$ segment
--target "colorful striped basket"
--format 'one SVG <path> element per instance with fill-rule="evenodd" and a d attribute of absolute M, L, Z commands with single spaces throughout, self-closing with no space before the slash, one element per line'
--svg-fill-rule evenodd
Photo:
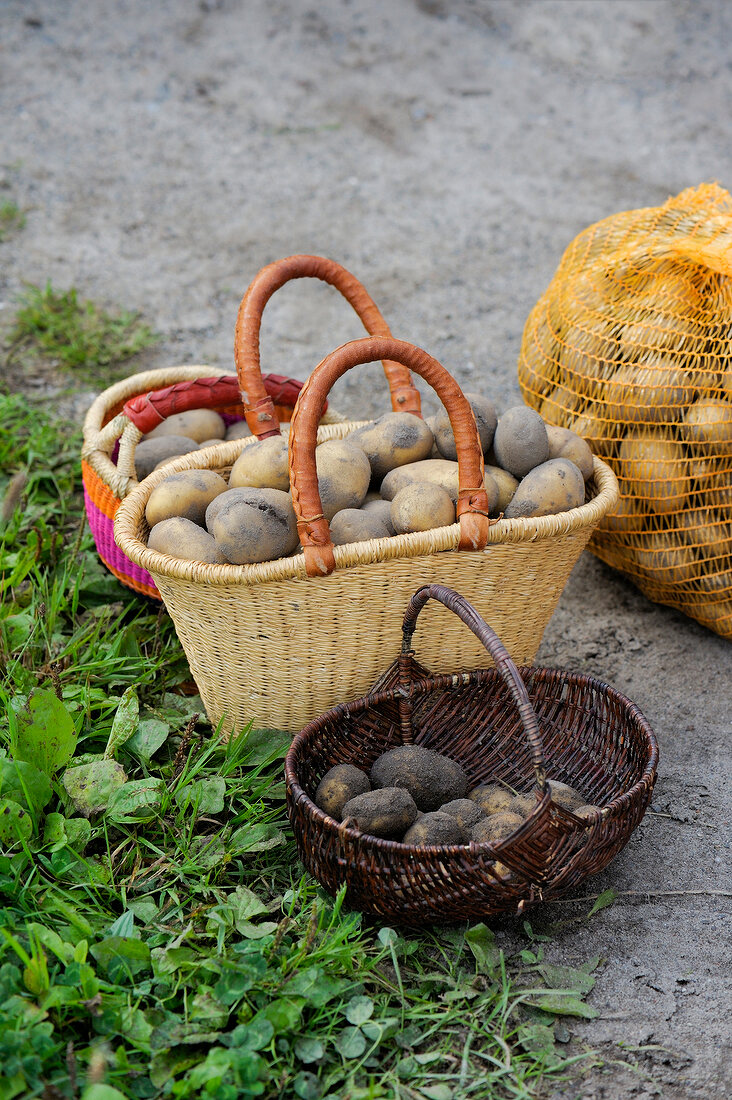
<path fill-rule="evenodd" d="M 212 408 L 220 412 L 228 423 L 246 418 L 253 435 L 261 439 L 279 432 L 279 423 L 289 422 L 302 382 L 276 374 L 261 375 L 259 339 L 263 310 L 273 293 L 293 278 L 315 277 L 335 287 L 356 311 L 368 334 L 390 336 L 390 329 L 363 285 L 341 265 L 322 257 L 296 254 L 263 267 L 250 285 L 239 308 L 235 337 L 235 361 L 238 374 L 214 376 L 210 367 L 196 365 L 175 367 L 137 374 L 107 389 L 95 399 L 84 420 L 82 469 L 87 517 L 101 561 L 125 586 L 150 597 L 161 599 L 151 574 L 128 558 L 113 540 L 114 517 L 121 502 L 137 485 L 134 461 L 135 447 L 141 438 L 170 415 L 194 408 Z M 420 413 L 419 394 L 402 364 L 387 361 L 383 364 L 391 394 L 391 403 L 394 410 Z M 345 419 L 332 409 L 324 408 L 321 424 L 335 424 Z"/>

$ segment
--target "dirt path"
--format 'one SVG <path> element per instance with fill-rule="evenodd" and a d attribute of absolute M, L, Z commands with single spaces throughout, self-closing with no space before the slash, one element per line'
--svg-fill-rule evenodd
<path fill-rule="evenodd" d="M 228 368 L 238 300 L 259 266 L 297 251 L 329 254 L 363 278 L 398 335 L 429 348 L 466 386 L 493 394 L 501 409 L 517 402 L 516 361 L 524 320 L 571 238 L 588 223 L 622 208 L 655 204 L 686 186 L 711 178 L 732 187 L 732 117 L 728 111 L 732 9 L 721 0 L 490 3 L 485 0 L 322 0 L 310 6 L 291 0 L 70 0 L 7 0 L 2 4 L 0 194 L 26 208 L 27 225 L 0 244 L 0 296 L 6 317 L 24 280 L 68 287 L 105 304 L 139 309 L 164 338 L 144 367 L 196 361 Z M 611 887 L 628 895 L 586 922 L 568 923 L 553 935 L 568 962 L 600 954 L 605 961 L 593 998 L 601 1016 L 571 1030 L 612 1058 L 634 1046 L 666 1098 L 720 1100 L 732 1093 L 726 1017 L 729 1005 L 729 877 L 731 646 L 678 613 L 649 604 L 620 578 L 586 554 L 577 567 L 545 637 L 538 660 L 592 671 L 636 700 L 661 738 L 662 764 L 653 810 L 622 855 L 585 893 Z M 357 323 L 326 288 L 301 284 L 284 289 L 267 312 L 262 344 L 264 368 L 303 377 L 326 351 L 361 332 Z M 333 401 L 345 413 L 362 415 L 386 409 L 378 368 L 371 367 L 339 383 Z M 581 1097 L 651 1096 L 656 1086 L 637 1074 L 608 1067 L 586 1073 Z M 543 911 L 543 922 L 586 913 L 587 904 Z"/>

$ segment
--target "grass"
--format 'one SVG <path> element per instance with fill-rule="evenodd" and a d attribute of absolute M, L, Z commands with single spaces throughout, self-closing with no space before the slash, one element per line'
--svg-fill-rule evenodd
<path fill-rule="evenodd" d="M 405 933 L 348 911 L 343 896 L 332 899 L 301 869 L 285 814 L 282 763 L 288 737 L 249 729 L 222 746 L 201 719 L 201 701 L 188 693 L 189 671 L 169 619 L 157 606 L 121 587 L 101 566 L 82 516 L 77 435 L 70 426 L 41 416 L 20 397 L 0 396 L 0 497 L 3 501 L 0 525 L 0 884 L 0 1100 L 29 1097 L 113 1100 L 162 1096 L 323 1100 L 519 1100 L 540 1095 L 589 1053 L 577 1049 L 567 1058 L 568 1020 L 595 1015 L 588 1002 L 597 958 L 576 969 L 554 966 L 546 955 L 552 949 L 528 929 L 523 949 L 506 957 L 491 929 L 480 923 Z"/>
<path fill-rule="evenodd" d="M 0 202 L 0 242 L 4 241 L 7 236 L 21 229 L 25 226 L 26 219 L 24 213 L 18 205 L 13 200 L 5 199 Z"/>
<path fill-rule="evenodd" d="M 19 301 L 14 323 L 9 335 L 9 360 L 23 353 L 36 357 L 41 356 L 76 374 L 80 378 L 97 380 L 100 366 L 119 365 L 156 343 L 157 335 L 135 314 L 125 310 L 112 315 L 93 302 L 80 300 L 75 287 L 60 292 L 47 283 L 44 288 L 29 283 Z"/>

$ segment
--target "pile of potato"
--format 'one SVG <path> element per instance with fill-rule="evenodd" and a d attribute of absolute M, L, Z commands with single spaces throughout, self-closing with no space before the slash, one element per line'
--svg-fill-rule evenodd
<path fill-rule="evenodd" d="M 444 408 L 428 422 L 408 413 L 390 413 L 350 433 L 345 439 L 325 441 L 316 447 L 316 466 L 324 516 L 329 521 L 334 546 L 432 529 L 455 524 L 459 481 L 454 438 Z M 214 563 L 252 564 L 284 557 L 300 551 L 289 481 L 287 440 L 281 435 L 247 445 L 234 465 L 228 481 L 210 469 L 176 472 L 153 489 L 146 508 L 150 548 L 179 558 Z M 575 508 L 585 501 L 585 481 L 592 475 L 593 459 L 587 443 L 573 432 L 547 425 L 537 412 L 525 406 L 513 407 L 499 418 L 492 403 L 480 394 L 466 394 L 474 413 L 486 462 L 484 482 L 491 515 L 512 518 L 543 516 Z M 227 430 L 221 417 L 205 409 L 171 417 L 139 442 L 135 458 L 140 479 L 177 455 L 249 432 L 238 424 Z"/>
<path fill-rule="evenodd" d="M 385 752 L 374 763 L 369 774 L 351 764 L 337 764 L 324 775 L 315 792 L 314 803 L 325 813 L 339 821 L 346 821 L 365 834 L 419 847 L 477 843 L 497 843 L 508 837 L 522 824 L 537 805 L 535 793 L 516 793 L 498 783 L 482 784 L 471 789 L 468 777 L 459 763 L 437 752 L 416 745 L 403 745 Z M 553 801 L 581 819 L 589 818 L 599 808 L 586 802 L 581 794 L 566 784 L 549 780 Z M 497 864 L 497 872 L 503 876 L 510 874 L 509 869 Z"/>

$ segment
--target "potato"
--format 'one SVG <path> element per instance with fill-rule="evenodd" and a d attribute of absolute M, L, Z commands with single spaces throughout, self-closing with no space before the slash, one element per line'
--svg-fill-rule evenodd
<path fill-rule="evenodd" d="M 513 797 L 507 808 L 509 812 L 517 814 L 523 818 L 528 817 L 538 805 L 537 799 L 534 793 L 519 793 Z"/>
<path fill-rule="evenodd" d="M 549 457 L 549 446 L 546 428 L 543 420 L 536 411 L 525 406 L 514 406 L 506 411 L 499 420 L 494 434 L 493 449 L 497 464 L 518 478 L 522 478 L 533 468 L 547 461 Z"/>
<path fill-rule="evenodd" d="M 252 433 L 245 418 L 234 422 L 227 427 L 225 437 L 226 441 L 236 440 L 250 437 Z"/>
<path fill-rule="evenodd" d="M 147 521 L 151 528 L 163 520 L 176 516 L 186 518 L 199 525 L 204 525 L 207 508 L 212 501 L 227 490 L 227 485 L 224 479 L 214 471 L 209 469 L 194 469 L 174 473 L 158 484 L 151 492 L 146 505 L 145 513 Z"/>
<path fill-rule="evenodd" d="M 681 419 L 684 410 L 695 397 L 696 384 L 691 373 L 678 365 L 675 359 L 656 355 L 646 357 L 642 363 L 623 364 L 606 383 L 604 397 L 606 417 L 612 421 L 635 424 L 660 424 Z"/>
<path fill-rule="evenodd" d="M 320 781 L 315 793 L 314 802 L 321 810 L 340 821 L 344 805 L 352 799 L 370 790 L 371 786 L 367 774 L 353 765 L 347 764 L 339 764 L 329 769 Z"/>
<path fill-rule="evenodd" d="M 593 473 L 594 464 L 592 452 L 586 441 L 571 430 L 551 425 L 546 425 L 547 434 L 549 442 L 549 458 L 566 458 L 573 462 L 580 470 L 585 480 L 589 479 Z"/>
<path fill-rule="evenodd" d="M 627 484 L 626 489 L 654 513 L 662 515 L 682 510 L 686 505 L 689 488 L 687 479 L 688 466 L 682 444 L 652 429 L 634 429 L 622 442 L 619 453 L 619 475 Z"/>
<path fill-rule="evenodd" d="M 389 472 L 381 483 L 380 492 L 383 499 L 391 501 L 401 489 L 416 482 L 428 482 L 439 485 L 448 492 L 453 502 L 457 501 L 459 489 L 459 481 L 458 464 L 444 459 L 428 459 L 414 463 L 410 463 Z"/>
<path fill-rule="evenodd" d="M 367 499 L 361 507 L 361 511 L 369 513 L 378 516 L 386 527 L 389 535 L 393 535 L 396 533 L 393 526 L 391 518 L 391 502 L 377 496 L 372 500 Z"/>
<path fill-rule="evenodd" d="M 148 540 L 149 549 L 181 559 L 216 564 L 225 564 L 227 560 L 218 548 L 212 536 L 196 523 L 181 517 L 171 517 L 156 524 L 150 533 Z"/>
<path fill-rule="evenodd" d="M 417 807 L 409 791 L 401 787 L 386 787 L 366 792 L 351 799 L 342 808 L 342 820 L 349 823 L 361 832 L 387 839 L 400 839 L 417 818 Z"/>
<path fill-rule="evenodd" d="M 554 780 L 547 780 L 547 785 L 551 795 L 552 801 L 558 805 L 573 812 L 579 806 L 586 804 L 586 799 L 570 785 Z"/>
<path fill-rule="evenodd" d="M 237 564 L 249 564 L 277 559 L 291 553 L 299 543 L 295 516 L 290 495 L 280 490 L 272 489 L 250 488 L 240 491 L 249 495 L 231 499 L 221 506 L 212 521 L 212 532 L 217 545 L 228 561 Z"/>
<path fill-rule="evenodd" d="M 371 783 L 375 788 L 390 787 L 402 787 L 409 791 L 419 809 L 425 812 L 436 810 L 444 803 L 465 796 L 468 784 L 467 774 L 457 762 L 433 751 L 417 745 L 402 745 L 384 753 L 373 764 L 370 774 Z"/>
<path fill-rule="evenodd" d="M 425 814 L 408 829 L 403 838 L 403 843 L 421 847 L 447 845 L 459 845 L 465 843 L 466 837 L 464 830 L 456 817 L 439 811 L 435 811 Z"/>
<path fill-rule="evenodd" d="M 246 501 L 250 499 L 249 489 L 243 488 L 235 489 L 227 488 L 227 491 L 214 498 L 208 506 L 205 513 L 205 526 L 208 531 L 212 533 L 213 520 L 220 509 L 234 500 L 242 500 Z"/>
<path fill-rule="evenodd" d="M 368 491 L 371 478 L 371 468 L 368 458 L 361 448 L 345 440 L 328 440 L 316 447 L 316 467 L 319 491 L 324 515 L 329 522 L 337 512 L 347 508 L 359 508 L 363 502 Z"/>
<path fill-rule="evenodd" d="M 726 520 L 721 511 L 713 508 L 686 509 L 680 518 L 683 536 L 688 544 L 697 548 L 707 556 L 722 556 L 729 553 L 732 545 L 732 523 Z"/>
<path fill-rule="evenodd" d="M 657 294 L 652 292 L 643 300 L 627 302 L 633 306 L 635 319 L 625 324 L 619 331 L 619 343 L 621 354 L 630 359 L 634 359 L 650 349 L 668 351 L 681 350 L 693 340 L 698 329 L 690 320 L 675 313 L 664 313 L 659 311 L 659 305 L 662 309 L 668 307 L 659 302 Z M 672 308 L 678 309 L 678 303 L 673 303 Z"/>
<path fill-rule="evenodd" d="M 600 808 L 591 804 L 584 804 L 570 811 L 576 816 L 584 820 L 588 820 L 595 814 L 600 812 Z"/>
<path fill-rule="evenodd" d="M 685 438 L 690 442 L 704 445 L 704 451 L 709 454 L 732 453 L 732 403 L 725 401 L 702 397 L 689 407 L 684 414 L 682 432 Z"/>
<path fill-rule="evenodd" d="M 427 458 L 431 453 L 434 442 L 433 434 L 426 422 L 413 414 L 392 412 L 384 415 L 371 424 L 366 425 L 348 435 L 348 441 L 360 447 L 369 459 L 373 478 L 380 480 L 391 470 L 409 463 Z"/>
<path fill-rule="evenodd" d="M 585 483 L 580 470 L 574 463 L 565 458 L 549 459 L 530 471 L 522 480 L 504 514 L 507 519 L 543 516 L 555 514 L 575 508 L 584 503 L 585 495 Z"/>
<path fill-rule="evenodd" d="M 471 828 L 471 839 L 477 843 L 497 843 L 505 839 L 513 833 L 524 823 L 524 819 L 516 813 L 503 811 L 483 817 Z"/>
<path fill-rule="evenodd" d="M 639 533 L 645 531 L 645 514 L 639 501 L 631 496 L 620 496 L 614 512 L 610 515 L 605 516 L 601 522 L 602 529 L 616 534 Z"/>
<path fill-rule="evenodd" d="M 165 461 L 169 461 L 176 457 L 189 453 L 198 449 L 198 444 L 191 438 L 179 435 L 170 435 L 151 439 L 144 439 L 138 443 L 135 449 L 134 461 L 137 480 L 141 481 L 145 478 L 156 468 Z"/>
<path fill-rule="evenodd" d="M 593 452 L 608 455 L 608 444 L 622 435 L 623 426 L 610 419 L 603 405 L 601 399 L 588 405 L 584 411 L 573 417 L 570 427 L 573 431 L 587 442 Z"/>
<path fill-rule="evenodd" d="M 441 805 L 438 809 L 441 814 L 447 814 L 454 817 L 464 830 L 468 830 L 484 815 L 482 810 L 478 803 L 467 798 L 461 798 L 452 800 Z"/>
<path fill-rule="evenodd" d="M 391 520 L 396 534 L 402 534 L 425 531 L 454 524 L 456 520 L 455 507 L 447 491 L 438 485 L 425 482 L 407 485 L 396 494 L 391 503 Z"/>
<path fill-rule="evenodd" d="M 470 404 L 475 418 L 482 449 L 484 453 L 491 447 L 497 423 L 497 413 L 492 402 L 480 394 L 465 391 L 464 395 Z M 435 443 L 440 454 L 446 459 L 455 460 L 457 455 L 453 433 L 448 414 L 445 408 L 441 406 L 433 420 L 433 428 Z"/>
<path fill-rule="evenodd" d="M 196 409 L 172 415 L 145 435 L 144 440 L 153 439 L 171 435 L 186 436 L 194 440 L 198 443 L 212 438 L 223 439 L 226 432 L 226 426 L 224 420 L 216 411 L 207 409 Z"/>
<path fill-rule="evenodd" d="M 288 441 L 282 436 L 278 435 L 254 443 L 244 448 L 232 468 L 228 484 L 233 488 L 250 487 L 275 489 L 286 492 L 289 490 Z"/>
<path fill-rule="evenodd" d="M 519 481 L 509 473 L 501 468 L 493 465 L 485 465 L 485 481 L 487 482 L 489 478 L 496 487 L 498 493 L 495 504 L 490 505 L 489 511 L 493 514 L 504 512 L 519 485 Z"/>
<path fill-rule="evenodd" d="M 680 541 L 678 534 L 661 531 L 650 531 L 644 536 L 642 544 L 634 548 L 632 552 L 634 562 L 648 577 L 661 584 L 683 584 L 695 578 L 699 572 L 700 566 L 691 548 Z"/>
<path fill-rule="evenodd" d="M 489 815 L 507 810 L 514 797 L 510 790 L 498 784 L 488 783 L 479 786 L 470 791 L 467 797 L 478 805 L 484 814 Z"/>
<path fill-rule="evenodd" d="M 329 524 L 332 542 L 336 546 L 366 541 L 390 536 L 390 532 L 380 515 L 373 511 L 369 512 L 362 509 L 349 508 L 338 511 Z M 389 507 L 388 502 L 383 502 Z"/>
<path fill-rule="evenodd" d="M 697 580 L 697 586 L 702 592 L 728 600 L 732 598 L 732 568 L 728 568 L 718 572 L 716 567 L 710 566 L 700 574 Z"/>

